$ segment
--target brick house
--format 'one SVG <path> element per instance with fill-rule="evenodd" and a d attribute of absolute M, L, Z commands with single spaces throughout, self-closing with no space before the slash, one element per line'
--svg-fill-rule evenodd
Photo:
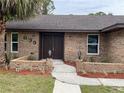
<path fill-rule="evenodd" d="M 3 64 L 4 60 L 5 62 L 5 57 L 4 44 L 4 39 L 5 29 L 5 25 L 2 20 L 1 22 L 0 20 L 0 65 Z"/>
<path fill-rule="evenodd" d="M 81 58 L 86 61 L 91 61 L 104 62 L 108 61 L 109 62 L 124 62 L 124 16 L 89 16 L 69 15 L 43 15 L 26 21 L 12 21 L 7 23 L 7 29 L 5 39 L 5 48 L 7 53 L 12 53 L 13 56 L 18 57 L 28 55 L 32 52 L 33 53 L 34 53 L 37 59 L 44 59 L 50 57 L 54 59 L 62 59 L 66 61 L 69 60 L 75 61 L 74 60 L 78 59 L 80 53 Z"/>

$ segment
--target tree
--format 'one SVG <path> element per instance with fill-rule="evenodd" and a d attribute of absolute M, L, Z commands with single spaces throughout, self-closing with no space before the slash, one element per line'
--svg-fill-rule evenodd
<path fill-rule="evenodd" d="M 4 57 L 4 37 L 5 29 L 5 25 L 7 21 L 15 19 L 24 20 L 30 18 L 31 16 L 35 16 L 42 13 L 42 11 L 43 7 L 42 9 L 43 2 L 44 0 L 4 0 L 0 0 L 0 62 L 3 62 L 5 58 Z M 46 1 L 50 2 L 50 0 L 45 0 L 46 2 L 48 2 Z"/>
<path fill-rule="evenodd" d="M 49 0 L 43 0 L 43 5 L 42 6 L 43 10 L 42 14 L 47 15 L 52 13 L 52 12 L 55 8 L 53 1 Z"/>
<path fill-rule="evenodd" d="M 103 16 L 108 15 L 112 15 L 112 13 L 108 13 L 107 15 L 106 13 L 99 11 L 101 12 L 91 13 L 88 15 L 97 16 Z"/>

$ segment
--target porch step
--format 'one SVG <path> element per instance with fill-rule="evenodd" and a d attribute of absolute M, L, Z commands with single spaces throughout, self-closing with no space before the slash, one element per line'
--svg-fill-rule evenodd
<path fill-rule="evenodd" d="M 58 59 L 54 59 L 53 62 L 54 67 L 56 65 L 63 65 L 65 63 L 63 61 Z"/>
<path fill-rule="evenodd" d="M 64 65 L 54 65 L 54 68 L 53 72 L 56 73 L 76 73 L 76 69 L 73 67 L 68 65 L 62 64 Z"/>

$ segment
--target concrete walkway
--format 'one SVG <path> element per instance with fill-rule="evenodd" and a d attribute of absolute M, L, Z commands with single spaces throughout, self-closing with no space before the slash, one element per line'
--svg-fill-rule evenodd
<path fill-rule="evenodd" d="M 113 79 L 97 78 L 91 78 L 81 77 L 77 75 L 76 70 L 74 67 L 64 64 L 63 61 L 59 60 L 54 60 L 53 65 L 54 65 L 54 69 L 52 73 L 52 76 L 56 78 L 55 85 L 53 93 L 81 93 L 80 88 L 79 84 L 80 85 L 100 85 L 109 86 L 113 86 L 124 87 L 124 79 Z M 74 91 L 71 91 L 72 90 Z"/>
<path fill-rule="evenodd" d="M 74 67 L 67 65 L 64 64 L 63 61 L 59 60 L 54 60 L 53 65 L 54 65 L 54 69 L 52 73 L 52 76 L 56 78 L 55 84 L 54 87 L 53 93 L 81 93 L 80 86 L 79 85 L 75 85 L 64 82 L 59 78 L 59 76 L 65 78 L 62 76 L 67 76 L 67 74 L 70 75 L 72 74 L 73 75 L 71 76 L 76 75 L 76 69 Z"/>
<path fill-rule="evenodd" d="M 54 88 L 53 93 L 81 93 L 79 85 L 74 85 L 66 83 L 64 83 L 60 81 L 57 80 L 56 79 L 55 84 Z"/>

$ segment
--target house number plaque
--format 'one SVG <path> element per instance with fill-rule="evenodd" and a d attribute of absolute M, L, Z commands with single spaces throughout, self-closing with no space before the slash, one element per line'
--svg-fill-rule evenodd
<path fill-rule="evenodd" d="M 36 45 L 36 41 L 33 41 L 33 45 Z"/>

